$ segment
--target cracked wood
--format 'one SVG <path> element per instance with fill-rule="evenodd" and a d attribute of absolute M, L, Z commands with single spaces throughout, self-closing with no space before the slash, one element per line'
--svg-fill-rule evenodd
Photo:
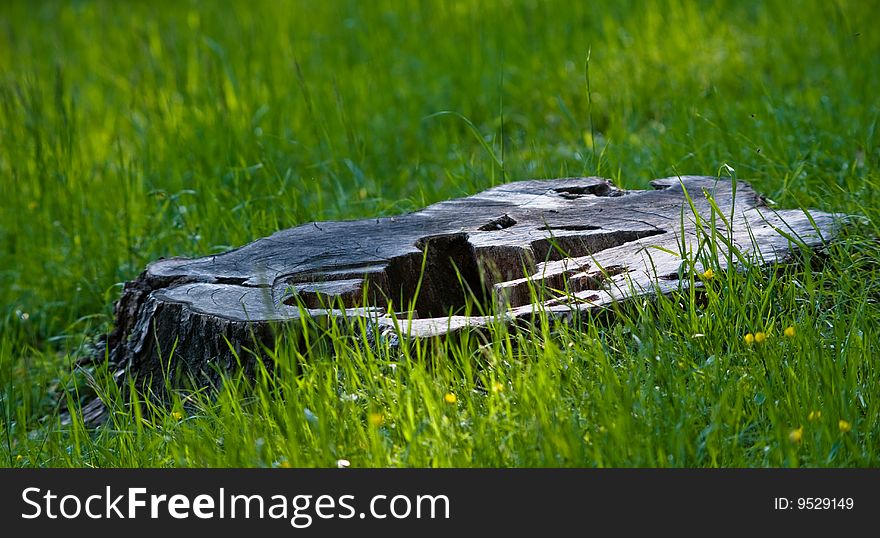
<path fill-rule="evenodd" d="M 281 231 L 229 252 L 196 259 L 173 258 L 155 261 L 134 281 L 127 283 L 116 307 L 116 326 L 106 342 L 111 364 L 139 376 L 160 374 L 162 364 L 174 349 L 173 361 L 191 374 L 212 377 L 219 371 L 231 369 L 259 344 L 272 345 L 277 325 L 297 320 L 302 313 L 311 316 L 369 317 L 375 334 L 389 334 L 398 318 L 410 338 L 430 337 L 488 324 L 495 318 L 466 312 L 468 298 L 490 310 L 499 309 L 507 321 L 531 317 L 537 307 L 559 318 L 606 307 L 614 301 L 690 286 L 690 272 L 705 270 L 696 253 L 700 236 L 710 233 L 711 198 L 718 207 L 716 245 L 720 254 L 716 271 L 728 266 L 729 240 L 745 258 L 734 262 L 768 264 L 786 259 L 797 246 L 819 246 L 837 232 L 835 214 L 770 209 L 745 181 L 737 183 L 735 196 L 730 181 L 691 176 L 652 181 L 653 190 L 626 191 L 599 177 L 520 181 L 501 185 L 469 197 L 441 202 L 411 214 L 354 221 L 310 223 Z"/>

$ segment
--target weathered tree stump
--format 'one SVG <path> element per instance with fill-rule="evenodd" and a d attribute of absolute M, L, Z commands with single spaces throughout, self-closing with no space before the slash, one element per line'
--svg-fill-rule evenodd
<path fill-rule="evenodd" d="M 655 180 L 651 191 L 621 191 L 605 179 L 589 178 L 523 181 L 497 186 L 474 196 L 442 202 L 410 214 L 354 221 L 309 223 L 277 233 L 226 253 L 194 259 L 162 259 L 151 264 L 137 279 L 126 284 L 116 307 L 116 324 L 106 343 L 110 362 L 121 372 L 158 378 L 169 360 L 197 374 L 234 369 L 247 350 L 273 344 L 276 327 L 309 316 L 368 317 L 376 335 L 393 327 L 396 319 L 410 338 L 425 338 L 491 323 L 493 311 L 510 321 L 530 317 L 538 308 L 555 317 L 604 308 L 615 301 L 688 287 L 705 269 L 707 245 L 718 249 L 716 272 L 732 264 L 769 264 L 786 258 L 796 247 L 816 247 L 837 233 L 834 214 L 768 208 L 748 184 L 710 178 L 689 176 Z M 488 309 L 483 314 L 465 311 L 469 298 Z"/>

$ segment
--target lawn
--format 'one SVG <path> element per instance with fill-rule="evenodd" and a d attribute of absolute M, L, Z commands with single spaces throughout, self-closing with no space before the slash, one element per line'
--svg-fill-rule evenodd
<path fill-rule="evenodd" d="M 410 0 L 302 2 L 2 2 L 0 15 L 0 465 L 12 467 L 329 466 L 526 466 L 625 467 L 880 466 L 880 149 L 875 133 L 880 111 L 880 40 L 873 1 L 583 2 Z M 470 336 L 398 349 L 364 347 L 341 326 L 313 330 L 308 349 L 284 343 L 263 358 L 276 366 L 253 379 L 231 376 L 217 394 L 189 394 L 165 407 L 134 406 L 135 396 L 120 394 L 104 366 L 73 367 L 111 327 L 121 285 L 158 257 L 215 254 L 290 226 L 312 221 L 399 214 L 515 179 L 604 176 L 625 188 L 647 188 L 651 179 L 679 174 L 713 175 L 747 181 L 781 208 L 808 207 L 860 216 L 825 250 L 802 253 L 785 266 L 716 274 L 704 291 L 626 303 L 573 327 L 544 322 L 522 332 L 493 331 L 488 342 Z M 108 422 L 98 429 L 84 427 L 75 410 L 97 391 L 111 402 Z M 763 342 L 747 341 L 746 334 L 766 334 Z M 70 405 L 74 420 L 60 420 Z"/>

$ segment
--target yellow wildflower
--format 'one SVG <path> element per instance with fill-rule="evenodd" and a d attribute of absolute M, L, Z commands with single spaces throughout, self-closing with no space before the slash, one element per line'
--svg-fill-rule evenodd
<path fill-rule="evenodd" d="M 809 412 L 808 419 L 810 421 L 814 421 L 820 419 L 822 415 L 821 411 L 814 411 L 816 410 Z"/>
<path fill-rule="evenodd" d="M 784 331 L 784 335 L 789 338 L 793 338 L 795 336 L 796 332 L 794 326 L 788 326 Z"/>
<path fill-rule="evenodd" d="M 756 332 L 754 335 L 754 340 L 757 344 L 761 344 L 765 342 L 767 337 L 765 333 L 763 332 Z"/>
<path fill-rule="evenodd" d="M 751 333 L 747 333 L 744 337 L 744 341 L 747 345 L 751 345 L 754 343 L 755 339 L 754 335 Z"/>
<path fill-rule="evenodd" d="M 456 404 L 457 400 L 457 398 L 455 394 L 451 393 L 447 393 L 444 397 L 444 400 L 447 404 L 452 405 Z"/>
<path fill-rule="evenodd" d="M 839 429 L 842 433 L 846 433 L 850 431 L 851 431 L 852 427 L 851 423 L 845 420 L 841 419 L 838 424 L 839 428 Z"/>
<path fill-rule="evenodd" d="M 384 416 L 380 413 L 370 413 L 368 416 L 368 422 L 371 426 L 378 427 L 384 424 Z"/>
<path fill-rule="evenodd" d="M 709 268 L 704 271 L 702 275 L 704 279 L 712 279 L 714 275 L 714 271 L 710 268 Z"/>
<path fill-rule="evenodd" d="M 503 392 L 504 388 L 503 384 L 499 382 L 495 382 L 492 386 L 492 392 L 497 393 Z"/>
<path fill-rule="evenodd" d="M 803 435 L 803 431 L 804 429 L 802 425 L 796 429 L 792 430 L 789 434 L 789 438 L 791 442 L 796 443 L 800 443 L 802 439 Z"/>

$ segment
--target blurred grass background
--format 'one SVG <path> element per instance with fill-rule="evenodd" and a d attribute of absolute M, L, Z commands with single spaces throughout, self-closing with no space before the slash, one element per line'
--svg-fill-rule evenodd
<path fill-rule="evenodd" d="M 848 239 L 813 283 L 784 293 L 749 280 L 731 291 L 744 298 L 760 286 L 759 304 L 781 301 L 779 319 L 804 319 L 804 307 L 835 318 L 831 329 L 812 318 L 812 343 L 821 347 L 827 329 L 842 339 L 823 356 L 836 356 L 858 331 L 863 361 L 876 357 L 877 292 L 878 150 L 875 133 L 880 107 L 880 42 L 874 1 L 660 2 L 410 1 L 302 1 L 288 2 L 4 2 L 0 8 L 0 382 L 4 389 L 6 453 L 34 464 L 259 464 L 248 455 L 197 458 L 186 441 L 162 442 L 155 460 L 142 452 L 153 437 L 128 437 L 129 456 L 71 456 L 68 449 L 79 442 L 50 428 L 54 398 L 70 384 L 69 367 L 87 342 L 108 329 L 120 286 L 156 257 L 216 253 L 301 222 L 397 214 L 509 180 L 580 175 L 603 175 L 628 188 L 645 188 L 650 179 L 678 174 L 717 175 L 725 164 L 782 207 L 804 206 L 867 216 L 866 229 Z M 780 439 L 768 456 L 755 451 L 697 457 L 693 428 L 659 421 L 645 450 L 625 450 L 626 435 L 569 458 L 534 456 L 540 434 L 525 434 L 506 458 L 471 449 L 440 463 L 460 465 L 662 465 L 793 464 L 785 432 L 801 424 L 796 416 L 783 415 L 752 433 Z M 608 331 L 651 331 L 672 354 L 688 329 L 669 310 L 652 325 L 639 310 Z M 852 442 L 863 448 L 842 459 L 826 458 L 839 429 L 831 422 L 807 464 L 877 464 L 876 432 Z M 549 378 L 530 392 L 525 378 L 521 406 L 543 396 L 553 412 L 594 403 L 566 398 L 584 389 Z M 850 392 L 834 416 L 877 408 L 877 374 L 873 363 L 856 368 L 862 403 Z M 366 433 L 346 441 L 361 447 L 372 464 L 432 465 L 430 453 L 410 461 L 376 455 Z M 448 438 L 451 447 L 475 438 L 484 447 L 500 446 L 495 435 L 474 426 Z M 400 382 L 442 394 L 458 374 L 423 373 L 421 384 Z M 734 326 L 715 342 L 725 354 L 746 328 Z M 819 401 L 840 398 L 840 386 L 829 382 Z M 838 368 L 825 365 L 811 374 L 827 380 Z M 633 391 L 651 381 L 630 371 Z M 618 349 L 599 347 L 610 368 Z M 743 318 L 751 307 L 745 303 L 726 307 Z M 658 457 L 673 445 L 681 447 L 680 458 Z M 557 340 L 586 349 L 578 334 Z M 732 407 L 748 416 L 757 410 L 741 402 Z M 329 460 L 304 458 L 298 465 L 326 464 Z M 104 432 L 95 444 L 119 442 Z M 798 283 L 814 268 L 801 264 Z M 280 438 L 306 443 L 289 432 Z M 486 411 L 486 425 L 500 419 Z M 512 416 L 510 428 L 525 426 Z M 561 420 L 550 414 L 542 425 Z"/>

